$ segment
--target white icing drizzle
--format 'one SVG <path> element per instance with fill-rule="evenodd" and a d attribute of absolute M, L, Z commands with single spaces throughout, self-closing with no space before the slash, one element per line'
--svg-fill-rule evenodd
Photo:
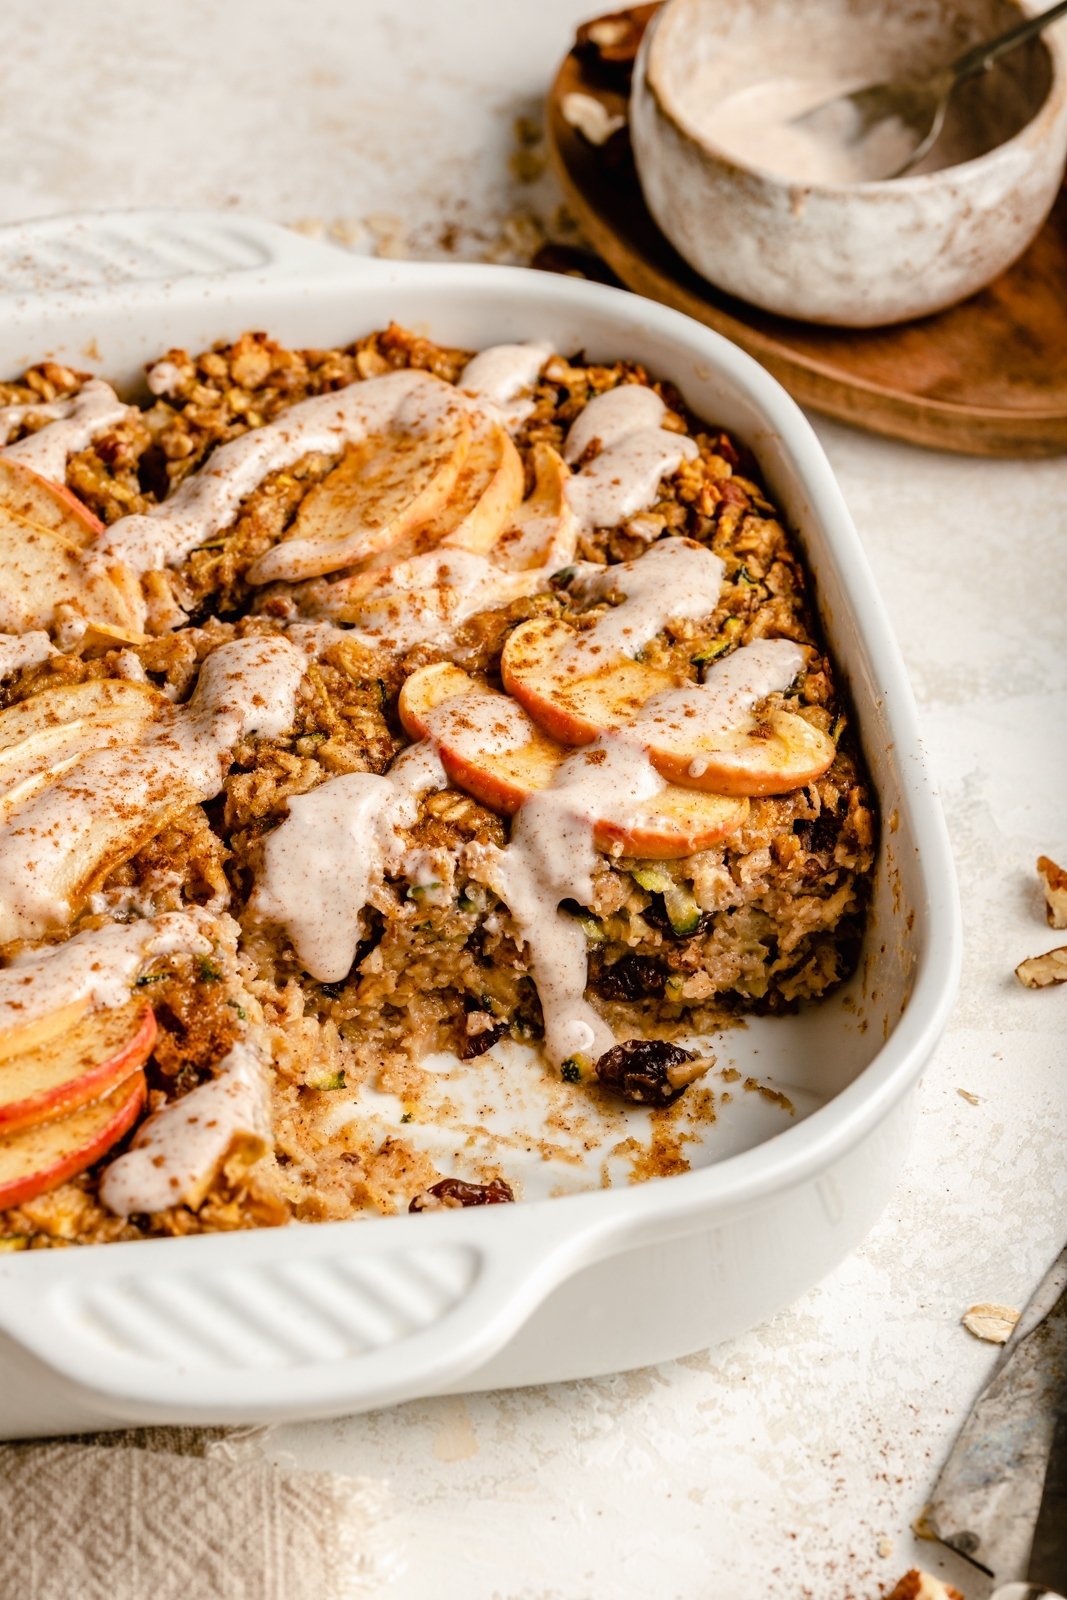
<path fill-rule="evenodd" d="M 560 766 L 551 786 L 532 795 L 519 809 L 508 846 L 490 859 L 493 887 L 508 907 L 529 952 L 531 968 L 543 1011 L 546 1055 L 556 1065 L 577 1054 L 594 1061 L 616 1043 L 612 1032 L 584 996 L 587 977 L 587 938 L 579 921 L 559 909 L 560 900 L 570 898 L 585 906 L 593 903 L 594 823 L 600 820 L 622 821 L 637 804 L 661 791 L 664 785 L 641 750 L 607 737 L 573 755 Z"/>
<path fill-rule="evenodd" d="M 154 1213 L 184 1202 L 197 1205 L 237 1138 L 250 1142 L 254 1156 L 266 1154 L 271 1145 L 272 1129 L 265 1043 L 251 1034 L 237 1041 L 217 1066 L 216 1076 L 184 1096 L 165 1105 L 139 1127 L 130 1149 L 107 1166 L 100 1184 L 100 1198 L 115 1214 Z"/>
<path fill-rule="evenodd" d="M 127 924 L 113 924 L 78 934 L 64 944 L 23 953 L 0 973 L 0 1032 L 47 1015 L 75 1001 L 86 999 L 94 1006 L 104 1008 L 120 1006 L 129 1000 L 134 979 L 157 957 L 179 952 L 207 954 L 213 946 L 205 931 L 211 927 L 211 919 L 195 909 L 188 912 L 172 912 Z"/>
<path fill-rule="evenodd" d="M 636 431 L 659 428 L 667 410 L 665 403 L 651 388 L 635 384 L 621 384 L 589 401 L 570 427 L 563 448 L 563 455 L 568 464 L 574 465 L 593 442 L 598 441 L 601 450 L 608 449 Z"/>
<path fill-rule="evenodd" d="M 504 572 L 487 557 L 474 552 L 453 549 L 435 551 L 398 562 L 383 571 L 371 586 L 366 586 L 361 575 L 357 576 L 358 592 L 353 598 L 351 584 L 344 578 L 310 584 L 301 596 L 301 609 L 313 617 L 354 619 L 358 625 L 352 636 L 372 647 L 402 650 L 421 642 L 447 641 L 465 621 L 490 606 L 498 606 L 546 587 L 551 574 L 547 567 L 520 572 Z"/>
<path fill-rule="evenodd" d="M 161 705 L 155 722 L 134 746 L 92 749 L 16 811 L 0 832 L 0 938 L 36 937 L 68 921 L 71 909 L 59 886 L 64 882 L 63 862 L 69 862 L 77 843 L 89 847 L 102 815 L 119 808 L 130 817 L 130 835 L 136 834 L 139 817 L 158 808 L 172 795 L 176 803 L 208 800 L 220 791 L 233 746 L 251 733 L 274 738 L 293 724 L 296 691 L 306 668 L 306 655 L 285 639 L 269 636 L 232 641 L 218 648 L 203 664 L 194 694 L 187 706 L 174 709 Z"/>
<path fill-rule="evenodd" d="M 600 443 L 599 453 L 566 483 L 566 495 L 580 523 L 588 529 L 613 526 L 654 504 L 661 478 L 698 454 L 697 444 L 686 435 L 668 431 L 660 426 L 668 408 L 654 391 L 642 385 L 621 385 L 590 400 L 569 430 L 563 453 L 569 464 L 578 461 L 594 440 Z"/>
<path fill-rule="evenodd" d="M 123 404 L 108 383 L 93 378 L 74 396 L 52 402 L 30 403 L 0 408 L 0 434 L 5 440 L 29 415 L 49 418 L 47 426 L 2 450 L 5 456 L 56 482 L 64 482 L 68 457 L 87 447 L 98 434 L 136 413 L 136 408 Z"/>
<path fill-rule="evenodd" d="M 229 747 L 250 734 L 274 739 L 290 729 L 294 720 L 297 690 L 306 670 L 306 656 L 286 639 L 270 635 L 234 640 L 217 648 L 203 663 L 194 693 L 187 710 L 194 733 L 213 748 L 213 753 L 226 753 Z"/>
<path fill-rule="evenodd" d="M 636 560 L 603 567 L 584 567 L 571 585 L 571 593 L 584 599 L 599 600 L 620 592 L 624 597 L 622 603 L 606 611 L 593 626 L 577 635 L 560 654 L 559 663 L 567 673 L 588 674 L 608 665 L 613 658 L 633 656 L 671 621 L 706 619 L 716 609 L 725 573 L 724 562 L 707 548 L 685 538 L 667 538 L 652 545 Z"/>
<path fill-rule="evenodd" d="M 415 825 L 422 795 L 445 786 L 447 780 L 436 752 L 430 744 L 416 744 L 401 754 L 387 774 L 357 773 L 340 775 L 289 801 L 289 817 L 264 841 L 262 870 L 250 905 L 254 914 L 284 926 L 305 969 L 319 982 L 339 982 L 350 971 L 363 930 L 362 914 L 385 874 L 401 871 L 405 845 L 401 831 Z"/>
<path fill-rule="evenodd" d="M 662 743 L 674 734 L 684 741 L 719 736 L 742 724 L 759 702 L 772 693 L 786 690 L 803 668 L 805 657 L 800 647 L 788 639 L 758 639 L 709 666 L 700 685 L 689 685 L 652 696 L 619 735 L 629 740 Z M 697 756 L 688 768 L 693 779 L 700 779 L 708 765 Z"/>
<path fill-rule="evenodd" d="M 40 630 L 32 630 L 20 636 L 0 633 L 0 679 L 7 677 L 20 668 L 35 665 L 47 659 L 55 652 L 48 634 Z"/>
<path fill-rule="evenodd" d="M 334 455 L 371 433 L 390 428 L 415 431 L 430 425 L 451 407 L 469 404 L 455 389 L 422 371 L 402 370 L 348 385 L 343 389 L 296 403 L 272 422 L 253 429 L 217 449 L 203 467 L 184 482 L 175 493 L 149 513 L 120 518 L 99 538 L 93 560 L 101 564 L 118 557 L 137 573 L 175 563 L 233 521 L 243 500 L 271 473 L 294 464 L 308 454 Z"/>
<path fill-rule="evenodd" d="M 430 737 L 441 744 L 446 744 L 474 757 L 480 754 L 499 756 L 520 750 L 535 736 L 536 730 L 526 711 L 513 699 L 488 691 L 476 689 L 443 700 L 424 715 L 424 722 Z"/>
<path fill-rule="evenodd" d="M 530 341 L 517 344 L 504 344 L 490 347 L 473 357 L 464 368 L 457 381 L 458 389 L 475 398 L 490 402 L 502 412 L 509 427 L 520 425 L 533 409 L 533 400 L 517 398 L 536 381 L 545 362 L 553 353 L 553 345 L 544 341 Z"/>
<path fill-rule="evenodd" d="M 564 898 L 591 905 L 596 851 L 593 828 L 599 821 L 625 827 L 641 804 L 662 791 L 666 785 L 652 767 L 643 748 L 607 734 L 594 745 L 576 752 L 561 764 L 550 785 L 529 796 L 518 811 L 507 848 L 482 852 L 491 886 L 508 907 L 526 946 L 544 1017 L 546 1055 L 557 1065 L 576 1053 L 595 1059 L 614 1043 L 610 1030 L 583 996 L 586 984 L 586 938 L 580 924 L 558 908 Z M 473 691 L 445 700 L 426 715 L 429 737 L 477 761 L 479 754 L 503 755 L 520 750 L 536 737 L 536 727 L 516 702 L 492 693 Z"/>

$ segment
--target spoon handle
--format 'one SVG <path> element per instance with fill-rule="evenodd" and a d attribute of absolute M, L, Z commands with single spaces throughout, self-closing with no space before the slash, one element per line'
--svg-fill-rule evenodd
<path fill-rule="evenodd" d="M 1057 4 L 1016 26 L 993 40 L 979 44 L 959 57 L 949 69 L 955 82 L 959 82 L 982 71 L 1004 55 L 1038 34 L 1059 17 L 1067 14 L 1067 0 L 1058 0 Z"/>

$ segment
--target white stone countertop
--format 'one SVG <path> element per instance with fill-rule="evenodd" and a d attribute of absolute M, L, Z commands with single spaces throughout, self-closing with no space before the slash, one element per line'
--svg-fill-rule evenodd
<path fill-rule="evenodd" d="M 725 1348 L 627 1375 L 541 1389 L 419 1403 L 349 1421 L 275 1429 L 267 1444 L 276 1457 L 364 1476 L 379 1488 L 389 1597 L 406 1600 L 872 1600 L 916 1562 L 985 1600 L 989 1587 L 970 1567 L 909 1533 L 944 1454 L 997 1353 L 960 1328 L 960 1314 L 975 1300 L 1021 1306 L 1067 1234 L 1067 991 L 1024 992 L 1011 975 L 1015 962 L 1056 942 L 1043 922 L 1033 864 L 1039 851 L 1067 859 L 1067 462 L 985 462 L 925 452 L 816 423 L 883 588 L 911 674 L 955 845 L 966 921 L 965 976 L 949 1032 L 925 1079 L 917 1139 L 891 1206 L 860 1251 L 793 1308 Z M 369 251 L 521 259 L 559 201 L 548 178 L 520 185 L 509 167 L 517 116 L 535 116 L 555 63 L 595 0 L 177 0 L 162 6 L 138 0 L 8 0 L 0 12 L 0 222 L 72 208 L 167 204 L 245 209 Z"/>

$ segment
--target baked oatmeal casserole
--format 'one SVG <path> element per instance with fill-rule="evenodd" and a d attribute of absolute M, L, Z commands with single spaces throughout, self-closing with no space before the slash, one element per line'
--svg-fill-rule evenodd
<path fill-rule="evenodd" d="M 783 1012 L 839 986 L 856 963 L 876 841 L 871 791 L 808 597 L 803 567 L 745 451 L 633 362 L 599 365 L 531 343 L 473 353 L 443 348 L 394 326 L 336 350 L 290 351 L 258 332 L 195 356 L 173 349 L 148 369 L 149 404 L 127 405 L 103 382 L 46 361 L 0 391 L 0 1248 L 102 1241 L 511 1200 L 521 1190 L 499 1147 L 472 1139 L 445 1165 L 419 1141 L 431 1057 L 452 1051 L 468 1084 L 504 1056 L 509 1071 L 547 1074 L 557 1107 L 647 1118 L 669 1159 L 634 1164 L 636 1175 L 685 1168 L 670 1131 L 684 1107 L 714 1117 L 712 1056 L 692 1043 L 750 1012 Z M 361 1109 L 369 1094 L 400 1108 L 388 1130 Z M 537 1044 L 540 1056 L 507 1053 L 509 1040 Z"/>

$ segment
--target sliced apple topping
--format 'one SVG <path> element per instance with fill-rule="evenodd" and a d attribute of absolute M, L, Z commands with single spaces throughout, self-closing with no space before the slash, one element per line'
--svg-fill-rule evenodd
<path fill-rule="evenodd" d="M 141 1001 L 131 1000 L 126 1006 L 84 1013 L 71 1025 L 19 1053 L 7 1056 L 0 1067 L 0 1136 L 66 1115 L 89 1101 L 102 1097 L 144 1065 L 157 1038 L 154 1012 Z"/>
<path fill-rule="evenodd" d="M 281 542 L 254 561 L 248 572 L 249 581 L 257 585 L 278 580 L 296 581 L 349 567 L 401 545 L 407 536 L 433 519 L 453 497 L 471 449 L 473 423 L 470 413 L 458 410 L 439 415 L 426 430 L 389 430 L 369 435 L 349 448 L 336 468 L 304 498 L 294 522 Z"/>
<path fill-rule="evenodd" d="M 574 560 L 579 525 L 566 494 L 570 471 L 557 451 L 547 444 L 539 443 L 532 448 L 534 485 L 532 493 L 522 502 L 509 529 L 502 537 L 494 553 L 494 559 L 502 566 L 511 570 L 542 569 L 551 574 Z"/>
<path fill-rule="evenodd" d="M 504 572 L 486 557 L 468 551 L 439 549 L 435 552 L 406 559 L 384 570 L 323 579 L 301 586 L 295 597 L 303 616 L 356 624 L 360 636 L 369 636 L 384 647 L 402 649 L 419 642 L 452 638 L 457 628 L 477 613 L 538 591 L 546 583 L 544 572 Z"/>
<path fill-rule="evenodd" d="M 203 663 L 193 700 L 179 709 L 148 685 L 111 683 L 107 696 L 96 681 L 40 693 L 0 717 L 0 791 L 0 944 L 19 938 L 35 938 L 67 923 L 93 889 L 188 805 L 211 798 L 221 786 L 233 746 L 253 732 L 270 738 L 291 726 L 297 689 L 307 667 L 306 655 L 284 639 L 254 636 L 220 645 Z M 116 714 L 119 709 L 136 708 L 132 720 Z"/>
<path fill-rule="evenodd" d="M 170 704 L 152 687 L 126 680 L 90 679 L 78 684 L 50 687 L 0 714 L 0 827 L 89 751 L 134 743 L 141 731 L 154 724 L 162 708 L 169 714 Z"/>
<path fill-rule="evenodd" d="M 535 619 L 519 625 L 508 637 L 501 660 L 501 674 L 507 690 L 549 735 L 570 746 L 591 743 L 606 731 L 622 728 L 638 716 L 650 696 L 677 688 L 683 680 L 677 674 L 627 657 L 611 659 L 598 671 L 594 655 L 585 672 L 575 672 L 571 664 L 582 637 L 566 624 L 552 619 Z"/>
<path fill-rule="evenodd" d="M 138 806 L 123 797 L 123 784 L 135 768 L 138 741 L 163 718 L 173 719 L 173 708 L 156 689 L 124 680 L 91 680 L 44 690 L 0 714 L 0 944 L 21 937 L 36 937 L 66 922 L 94 886 L 145 842 L 188 797 L 179 777 L 158 783 L 152 804 Z"/>
<path fill-rule="evenodd" d="M 103 532 L 103 526 L 68 490 L 9 457 L 0 455 L 0 630 L 15 633 L 52 626 L 59 603 L 73 605 L 89 619 L 114 627 L 125 643 L 143 640 L 144 608 L 137 579 L 117 561 L 91 571 L 85 560 Z"/>
<path fill-rule="evenodd" d="M 54 1121 L 41 1122 L 0 1140 L 0 1208 L 16 1206 L 56 1188 L 86 1169 L 110 1150 L 133 1125 L 145 1102 L 147 1091 L 144 1072 L 138 1071 L 123 1080 L 104 1097 L 91 1102 Z"/>
<path fill-rule="evenodd" d="M 206 956 L 213 948 L 214 918 L 199 908 L 189 911 L 164 913 L 155 918 L 108 924 L 77 934 L 65 942 L 22 953 L 0 971 L 0 1074 L 9 1058 L 28 1055 L 59 1036 L 70 1032 L 91 1007 L 109 1009 L 127 1006 L 136 978 L 153 959 L 179 952 Z"/>
<path fill-rule="evenodd" d="M 419 548 L 432 548 L 437 545 L 484 554 L 494 549 L 521 502 L 524 488 L 524 472 L 521 457 L 506 430 L 494 420 L 480 420 L 476 426 L 468 458 L 459 476 L 455 490 L 435 518 L 418 531 Z"/>
<path fill-rule="evenodd" d="M 598 847 L 652 859 L 679 858 L 716 845 L 740 828 L 748 814 L 746 802 L 652 781 L 649 794 L 632 797 L 601 782 L 605 757 L 598 749 L 577 757 L 538 729 L 521 707 L 507 696 L 478 685 L 468 674 L 446 662 L 419 669 L 404 683 L 399 702 L 401 720 L 412 738 L 433 738 L 450 779 L 489 808 L 511 816 L 534 794 L 563 781 L 572 792 L 575 816 L 587 815 Z"/>
<path fill-rule="evenodd" d="M 31 1053 L 45 1046 L 74 1027 L 89 1009 L 91 1002 L 88 995 L 81 995 L 67 1001 L 54 1009 L 0 1029 L 0 1069 L 10 1058 Z"/>
<path fill-rule="evenodd" d="M 837 751 L 832 739 L 798 713 L 781 708 L 761 709 L 770 696 L 786 691 L 804 667 L 804 651 L 785 638 L 758 640 L 715 662 L 704 672 L 704 683 L 653 695 L 627 731 L 627 736 L 640 740 L 657 769 L 672 780 L 726 794 L 765 795 L 788 793 L 817 779 L 830 767 Z"/>
<path fill-rule="evenodd" d="M 819 778 L 834 760 L 834 741 L 798 714 L 780 707 L 760 716 L 760 705 L 771 695 L 786 690 L 805 664 L 802 650 L 788 640 L 759 640 L 712 664 L 698 685 L 643 662 L 618 656 L 608 641 L 603 665 L 596 666 L 597 628 L 583 636 L 561 623 L 534 620 L 518 627 L 506 643 L 501 666 L 505 686 L 547 733 L 572 746 L 590 743 L 608 731 L 644 747 L 656 769 L 673 782 L 721 794 L 760 795 L 786 793 Z"/>

